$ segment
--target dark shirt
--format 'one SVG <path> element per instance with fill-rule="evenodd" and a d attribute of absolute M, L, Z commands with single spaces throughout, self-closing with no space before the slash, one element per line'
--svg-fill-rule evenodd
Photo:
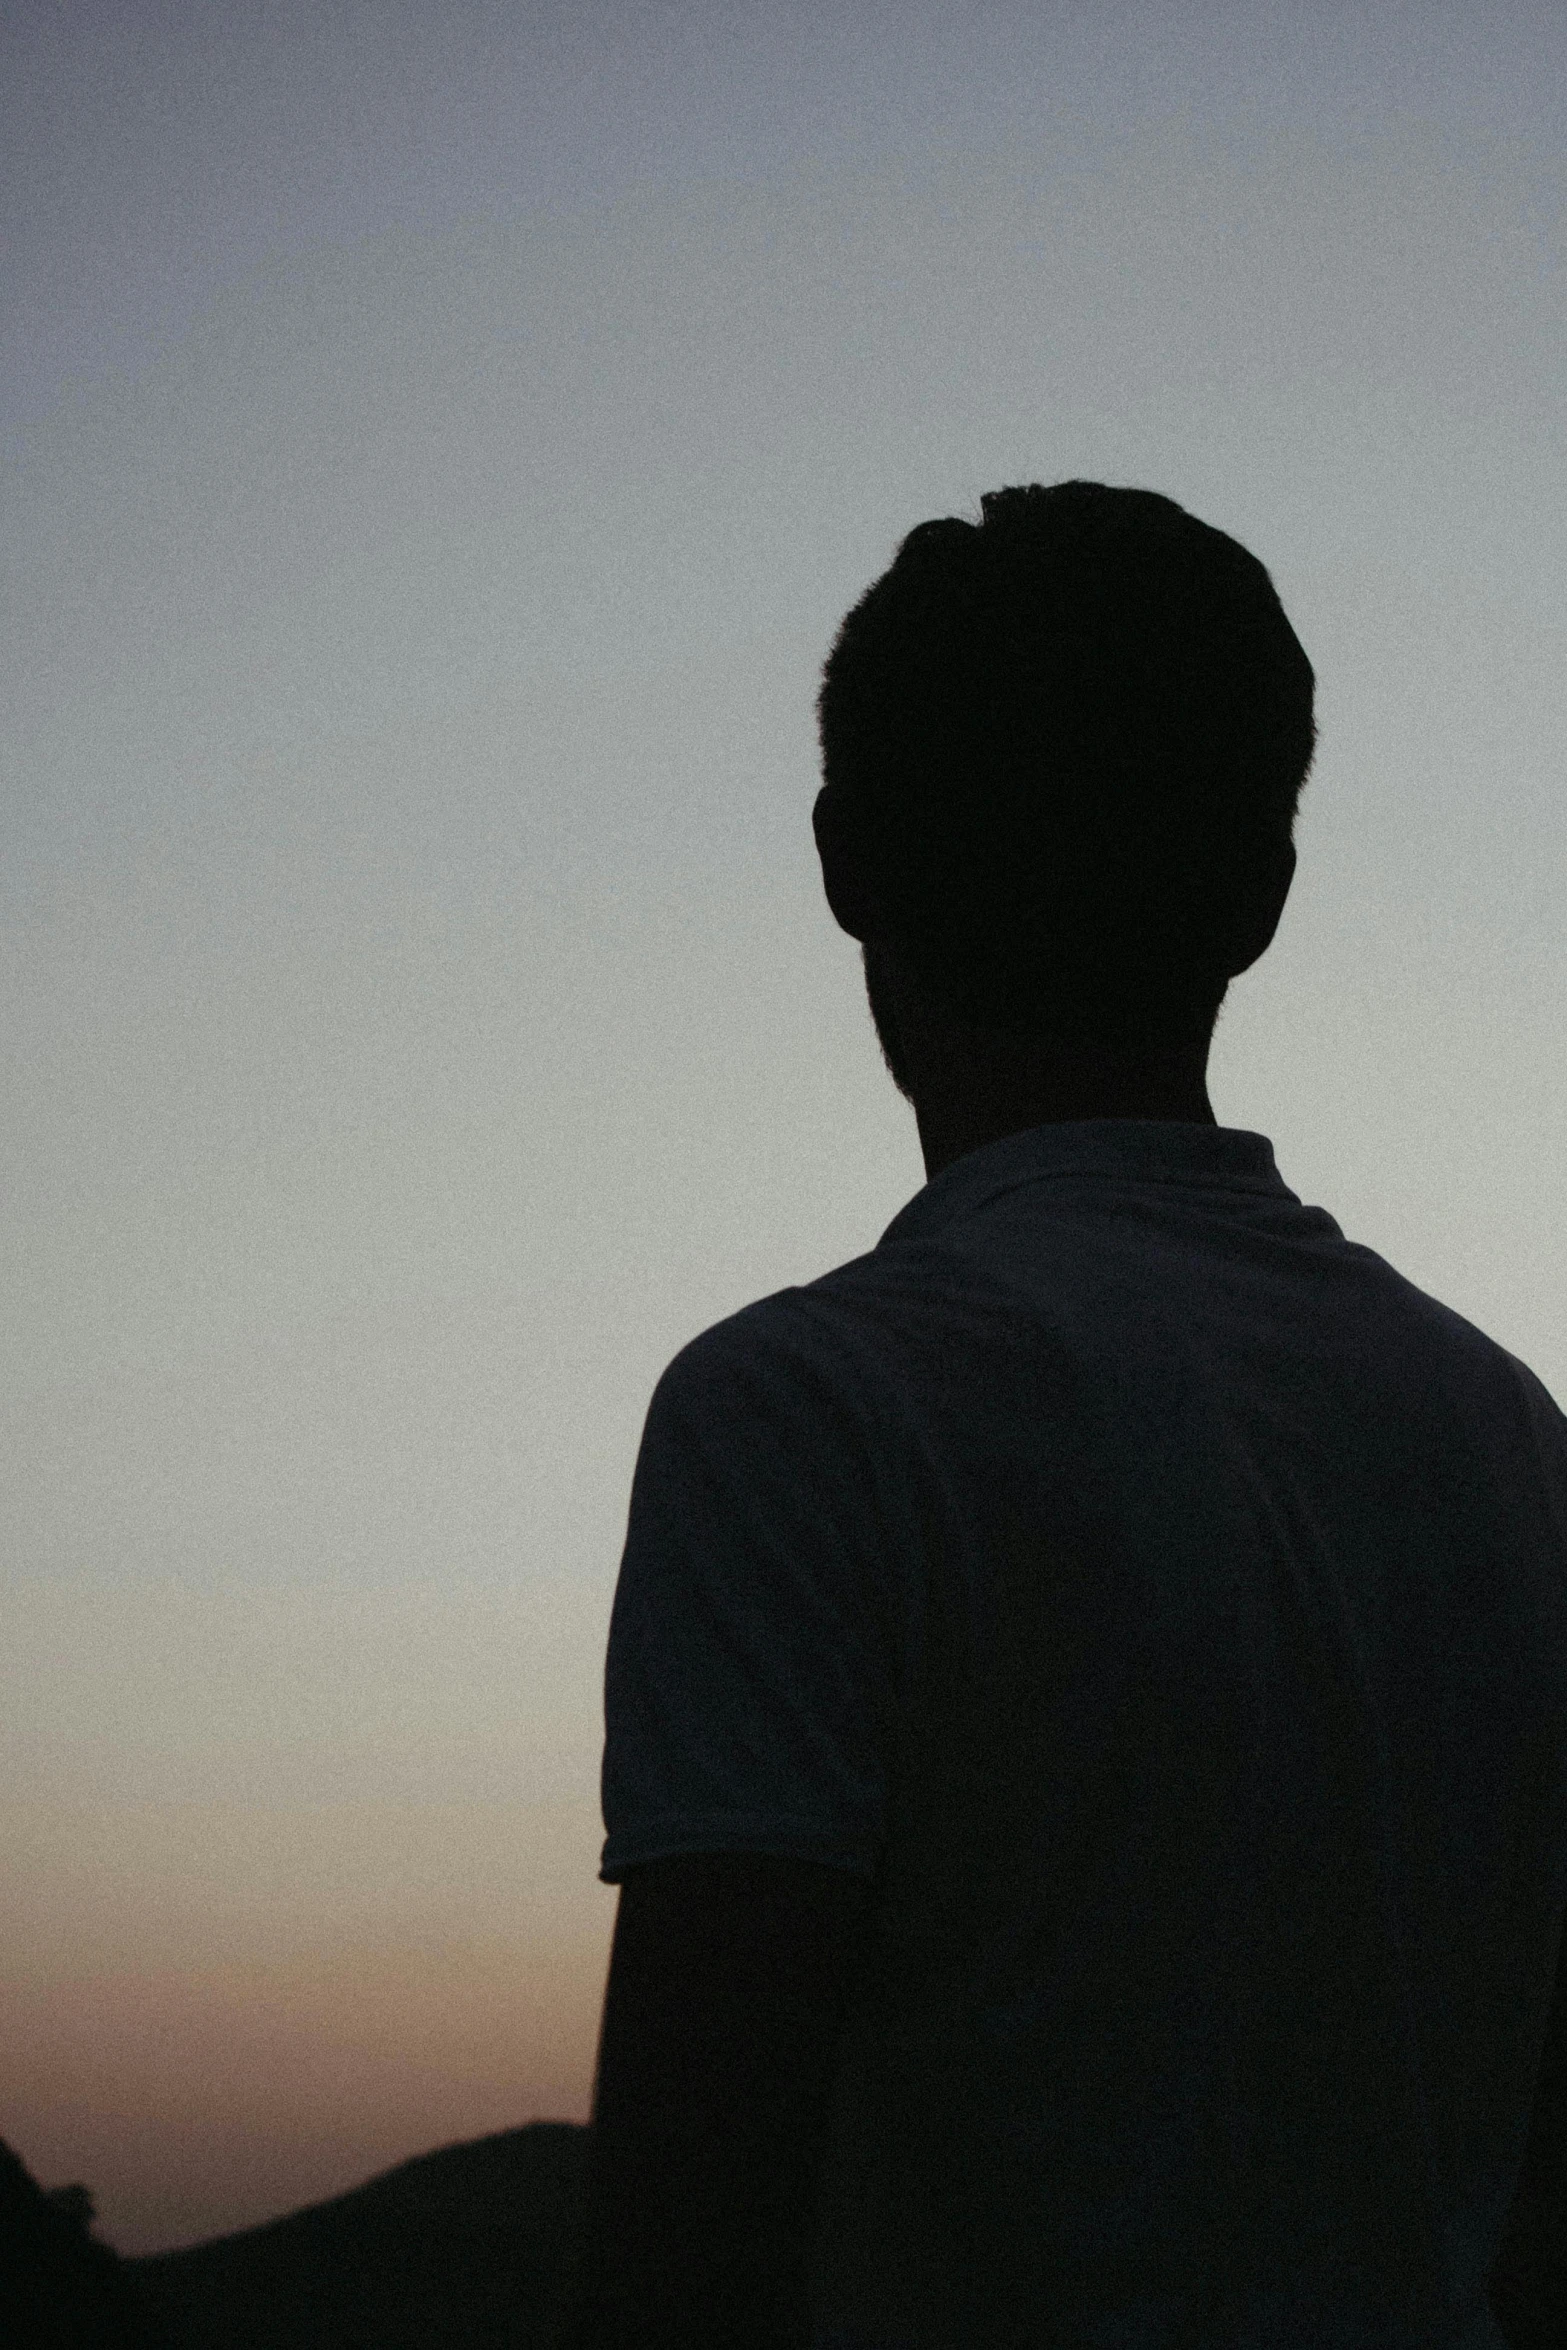
<path fill-rule="evenodd" d="M 1076 2349 L 1495 2350 L 1487 2290 L 1529 2135 L 1567 1902 L 1567 1423 L 1532 1372 L 1285 1188 L 1263 1136 L 1190 1124 L 1109 1121 L 1045 1126 L 972 1152 L 929 1182 L 866 1257 L 746 1308 L 681 1351 L 654 1392 L 637 1467 L 606 1668 L 603 1880 L 677 1852 L 795 1855 L 861 1874 L 875 1886 L 876 1942 L 844 2039 L 811 2265 L 815 2340 L 825 2350 L 946 2350 L 1060 2342 Z"/>

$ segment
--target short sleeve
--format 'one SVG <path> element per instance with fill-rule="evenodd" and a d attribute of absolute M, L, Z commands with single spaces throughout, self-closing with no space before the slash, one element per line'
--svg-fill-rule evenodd
<path fill-rule="evenodd" d="M 616 1884 L 633 1864 L 682 1854 L 733 1853 L 802 1857 L 873 1877 L 883 1843 L 894 1672 L 887 1626 L 871 1435 L 846 1368 L 765 1300 L 707 1332 L 676 1356 L 653 1392 L 638 1456 L 606 1654 L 602 1881 Z"/>

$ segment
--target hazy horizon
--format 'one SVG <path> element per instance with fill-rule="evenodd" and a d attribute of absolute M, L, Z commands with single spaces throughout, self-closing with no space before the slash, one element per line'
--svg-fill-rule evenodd
<path fill-rule="evenodd" d="M 1219 1121 L 1269 1135 L 1285 1182 L 1567 1392 L 1567 1254 L 1560 1239 L 1564 454 L 1560 13 L 1228 6 L 762 7 L 276 7 L 250 25 L 192 6 L 39 5 L 4 13 L 5 856 L 0 877 L 8 1310 L 3 1799 L 11 1887 L 0 1932 L 12 2025 L 0 2071 L 0 2132 L 46 2185 L 84 2179 L 121 2250 L 164 2249 L 314 2202 L 426 2148 L 543 2118 L 586 2120 L 615 1893 L 597 1882 L 602 1653 L 642 1412 L 669 1356 L 713 1319 L 867 1250 L 924 1179 L 912 1117 L 882 1071 L 853 948 L 822 903 L 810 835 L 817 672 L 838 621 L 912 525 L 1008 482 L 1082 476 L 1164 490 L 1267 563 L 1317 673 L 1321 740 L 1280 937 L 1222 1013 L 1209 1082 Z"/>

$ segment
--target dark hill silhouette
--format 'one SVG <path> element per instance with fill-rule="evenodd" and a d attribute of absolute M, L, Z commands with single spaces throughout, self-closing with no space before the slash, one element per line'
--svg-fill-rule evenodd
<path fill-rule="evenodd" d="M 124 2262 L 171 2350 L 445 2350 L 549 2350 L 558 2333 L 577 2255 L 586 2184 L 587 2127 L 566 2122 L 538 2122 L 414 2158 L 337 2198 L 225 2238 Z"/>

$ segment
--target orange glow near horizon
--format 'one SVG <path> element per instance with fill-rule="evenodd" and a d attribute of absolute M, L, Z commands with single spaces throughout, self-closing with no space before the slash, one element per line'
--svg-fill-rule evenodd
<path fill-rule="evenodd" d="M 595 1877 L 601 1827 L 590 1799 L 570 1803 L 414 1806 L 350 1804 L 274 1812 L 237 1806 L 11 1807 L 3 1827 L 17 1861 L 7 1922 L 7 2036 L 0 2058 L 0 2134 L 45 2187 L 81 2181 L 94 2195 L 100 2235 L 126 2254 L 162 2250 L 240 2229 L 344 2192 L 383 2169 L 433 2148 L 540 2119 L 587 2121 L 616 1894 Z"/>
<path fill-rule="evenodd" d="M 12 1999 L 2 2134 L 46 2187 L 80 2179 L 95 2195 L 98 2233 L 127 2255 L 162 2250 L 244 2228 L 343 2192 L 412 2155 L 539 2119 L 588 2120 L 610 1920 L 603 1935 L 524 1949 L 497 1941 L 456 1941 L 445 1951 L 346 1951 L 269 1968 L 237 1963 L 195 1974 L 126 1972 L 43 1983 Z"/>

